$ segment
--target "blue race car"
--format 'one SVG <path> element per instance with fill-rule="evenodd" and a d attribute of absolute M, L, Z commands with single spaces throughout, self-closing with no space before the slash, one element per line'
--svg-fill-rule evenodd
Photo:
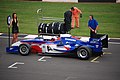
<path fill-rule="evenodd" d="M 28 39 L 19 41 L 11 45 L 11 47 L 7 47 L 6 50 L 6 52 L 11 53 L 19 53 L 24 56 L 29 55 L 31 53 L 37 53 L 42 55 L 43 54 L 50 54 L 54 55 L 61 54 L 68 54 L 72 52 L 73 52 L 79 57 L 77 58 L 84 59 L 88 59 L 93 55 L 99 55 L 103 54 L 103 48 L 107 48 L 108 46 L 108 36 L 106 35 L 98 35 L 98 38 L 89 38 L 88 41 L 84 41 L 77 37 L 72 36 L 69 34 L 61 34 L 56 36 L 54 35 L 50 35 L 46 34 L 48 35 L 43 35 L 33 39 Z"/>

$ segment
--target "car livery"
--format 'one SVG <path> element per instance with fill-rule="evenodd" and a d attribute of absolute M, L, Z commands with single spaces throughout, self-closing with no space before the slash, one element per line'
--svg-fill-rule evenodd
<path fill-rule="evenodd" d="M 68 54 L 72 52 L 75 52 L 73 53 L 77 54 L 78 58 L 85 59 L 89 59 L 93 54 L 97 55 L 101 55 L 103 53 L 103 49 L 104 47 L 108 47 L 108 46 L 107 42 L 108 43 L 107 39 L 108 41 L 108 37 L 107 35 L 103 35 L 98 38 L 89 38 L 89 40 L 88 41 L 84 41 L 77 37 L 72 36 L 69 34 L 61 34 L 58 36 L 51 36 L 51 35 L 46 37 L 43 35 L 36 38 L 32 39 L 21 40 L 17 42 L 12 44 L 11 47 L 7 47 L 6 50 L 6 52 L 11 53 L 19 53 L 24 56 L 29 55 L 31 53 L 37 53 L 42 55 L 43 54 L 50 54 L 54 55 L 61 54 Z"/>

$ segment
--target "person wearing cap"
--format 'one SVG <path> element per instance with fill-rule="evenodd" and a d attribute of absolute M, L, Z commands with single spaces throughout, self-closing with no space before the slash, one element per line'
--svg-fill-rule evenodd
<path fill-rule="evenodd" d="M 79 15 L 82 19 L 82 11 L 76 7 L 72 7 L 71 9 L 72 15 L 72 22 L 71 26 L 73 26 L 70 28 L 74 28 L 76 22 L 76 27 L 79 28 Z"/>
<path fill-rule="evenodd" d="M 90 18 L 88 22 L 88 26 L 90 30 L 90 37 L 92 38 L 96 38 L 97 31 L 98 29 L 98 22 L 94 19 L 93 15 L 90 15 L 89 18 Z"/>

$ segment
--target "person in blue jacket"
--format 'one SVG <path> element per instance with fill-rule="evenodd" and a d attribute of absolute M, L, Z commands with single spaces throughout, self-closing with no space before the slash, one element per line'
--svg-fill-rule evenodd
<path fill-rule="evenodd" d="M 96 38 L 96 36 L 98 28 L 98 22 L 94 19 L 93 15 L 91 15 L 89 16 L 90 20 L 88 22 L 88 26 L 90 30 L 90 37 L 92 38 Z"/>

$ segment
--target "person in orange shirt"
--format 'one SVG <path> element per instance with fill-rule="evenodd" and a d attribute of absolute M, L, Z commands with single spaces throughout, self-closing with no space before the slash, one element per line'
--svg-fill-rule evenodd
<path fill-rule="evenodd" d="M 79 28 L 79 15 L 82 19 L 82 14 L 81 9 L 80 11 L 77 7 L 73 7 L 71 8 L 72 16 L 72 21 L 71 28 L 74 28 L 76 22 L 76 27 Z"/>

